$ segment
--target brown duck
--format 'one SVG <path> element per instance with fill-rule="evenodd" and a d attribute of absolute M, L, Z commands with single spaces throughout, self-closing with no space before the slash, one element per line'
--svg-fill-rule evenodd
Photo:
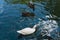
<path fill-rule="evenodd" d="M 35 10 L 35 6 L 31 0 L 28 4 L 28 5 L 32 10 L 33 8 L 33 12 Z"/>
<path fill-rule="evenodd" d="M 22 12 L 22 17 L 34 17 L 36 15 L 34 13 L 26 12 Z"/>

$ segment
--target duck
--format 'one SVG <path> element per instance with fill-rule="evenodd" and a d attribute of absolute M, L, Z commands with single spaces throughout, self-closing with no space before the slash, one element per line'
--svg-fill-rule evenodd
<path fill-rule="evenodd" d="M 26 12 L 22 12 L 22 17 L 34 17 L 36 15 L 34 13 Z"/>
<path fill-rule="evenodd" d="M 36 27 L 40 25 L 41 24 L 37 24 L 32 27 L 33 28 L 28 27 L 21 30 L 18 30 L 17 33 L 24 35 L 28 35 L 32 34 L 36 31 Z"/>
<path fill-rule="evenodd" d="M 32 10 L 33 8 L 33 12 L 35 10 L 35 6 L 32 1 L 33 0 L 29 1 L 28 5 Z"/>

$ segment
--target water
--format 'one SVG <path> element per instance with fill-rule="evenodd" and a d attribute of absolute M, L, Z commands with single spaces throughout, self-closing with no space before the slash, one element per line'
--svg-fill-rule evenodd
<path fill-rule="evenodd" d="M 45 30 L 48 30 L 51 35 L 55 35 L 51 37 L 55 38 L 53 37 L 55 36 L 56 38 L 55 32 L 54 34 L 55 30 L 59 29 L 58 28 L 58 23 L 56 22 L 54 23 L 53 21 L 55 20 L 48 20 L 46 16 L 46 14 L 50 14 L 50 12 L 46 11 L 44 7 L 47 6 L 40 3 L 35 2 L 36 6 L 35 4 L 35 11 L 34 11 L 27 6 L 28 5 L 22 4 L 8 4 L 2 0 L 1 1 L 1 5 L 2 5 L 4 6 L 0 6 L 2 9 L 0 9 L 2 12 L 1 11 L 0 14 L 0 40 L 37 40 L 38 36 L 40 37 L 39 34 L 40 36 L 40 32 L 45 29 L 45 25 L 46 26 L 46 28 L 48 23 L 48 28 Z M 40 22 L 40 26 L 38 26 L 38 29 L 36 33 L 33 33 L 36 35 L 32 35 L 25 37 L 24 37 L 20 39 L 18 39 L 18 35 L 20 35 L 15 31 L 20 30 L 27 27 L 31 27 L 38 23 L 39 22 Z M 23 13 L 22 9 L 24 9 L 29 12 L 34 12 L 36 16 L 35 18 L 30 18 L 26 17 L 28 18 L 21 17 L 22 11 Z M 39 19 L 44 19 L 42 20 Z M 45 2 L 45 4 L 46 4 L 46 3 Z M 2 11 L 2 10 L 3 10 L 4 11 Z M 56 23 L 56 24 L 55 25 L 55 23 Z M 52 27 L 53 27 L 53 28 L 52 29 Z M 41 29 L 42 29 L 43 30 L 41 30 Z M 51 30 L 52 30 L 52 31 L 51 32 Z M 53 30 L 54 30 L 54 31 L 53 32 Z"/>

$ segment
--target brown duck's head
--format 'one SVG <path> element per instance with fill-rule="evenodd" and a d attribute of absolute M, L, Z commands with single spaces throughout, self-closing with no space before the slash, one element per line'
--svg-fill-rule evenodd
<path fill-rule="evenodd" d="M 28 6 L 34 10 L 35 10 L 35 5 L 31 3 L 28 3 Z"/>
<path fill-rule="evenodd" d="M 22 15 L 22 17 L 34 17 L 36 15 L 33 13 L 27 12 L 23 12 Z"/>
<path fill-rule="evenodd" d="M 29 2 L 28 6 L 32 8 L 34 7 L 34 4 L 30 4 Z"/>

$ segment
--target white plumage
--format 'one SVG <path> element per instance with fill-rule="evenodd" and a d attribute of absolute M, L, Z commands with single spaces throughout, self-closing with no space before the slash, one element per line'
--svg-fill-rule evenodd
<path fill-rule="evenodd" d="M 32 27 L 34 28 L 27 27 L 29 28 L 25 28 L 21 30 L 18 30 L 17 33 L 24 35 L 28 35 L 34 33 L 36 31 L 36 27 L 40 24 L 37 24 Z"/>
<path fill-rule="evenodd" d="M 31 28 L 25 28 L 21 30 L 16 31 L 19 33 L 25 35 L 31 34 L 35 32 L 35 29 Z"/>

